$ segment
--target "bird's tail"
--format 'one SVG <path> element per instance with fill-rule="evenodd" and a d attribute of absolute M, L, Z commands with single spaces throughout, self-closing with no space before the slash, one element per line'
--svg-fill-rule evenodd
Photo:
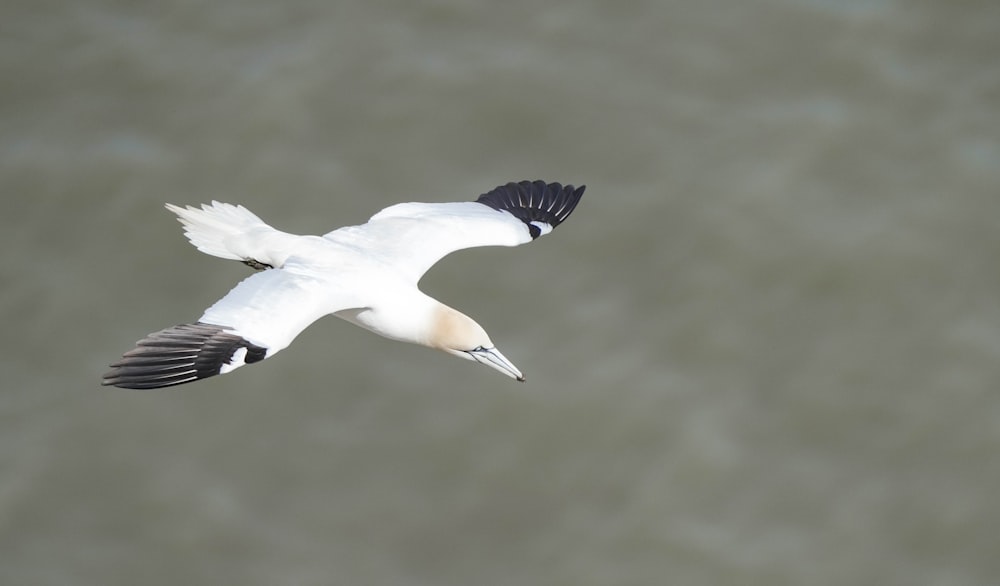
<path fill-rule="evenodd" d="M 284 262 L 284 255 L 280 255 L 280 246 L 267 246 L 273 244 L 280 244 L 274 241 L 288 235 L 273 228 L 243 206 L 212 201 L 211 204 L 202 204 L 201 209 L 189 206 L 183 208 L 167 203 L 165 207 L 177 215 L 185 230 L 185 235 L 194 246 L 203 253 L 226 259 L 238 260 L 256 268 L 265 268 L 279 266 Z"/>
<path fill-rule="evenodd" d="M 202 204 L 200 209 L 189 206 L 182 208 L 169 203 L 164 206 L 177 215 L 185 230 L 185 235 L 196 248 L 204 253 L 222 258 L 244 261 L 245 259 L 232 249 L 233 241 L 256 228 L 267 226 L 260 218 L 242 206 L 212 201 L 212 204 Z"/>

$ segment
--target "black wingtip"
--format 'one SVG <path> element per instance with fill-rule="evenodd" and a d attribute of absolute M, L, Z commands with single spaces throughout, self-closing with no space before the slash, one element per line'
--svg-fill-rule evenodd
<path fill-rule="evenodd" d="M 125 353 L 121 360 L 111 365 L 111 370 L 102 377 L 102 385 L 133 389 L 153 389 L 173 386 L 207 378 L 222 373 L 224 367 L 232 368 L 262 360 L 266 355 L 266 349 L 251 343 L 239 336 L 229 332 L 223 326 L 199 323 L 183 324 L 150 334 L 138 342 L 135 348 Z"/>
<path fill-rule="evenodd" d="M 556 182 L 548 183 L 540 180 L 511 182 L 496 188 L 480 196 L 476 201 L 494 209 L 511 213 L 526 225 L 533 240 L 541 235 L 542 231 L 538 224 L 546 224 L 553 229 L 567 219 L 580 201 L 586 186 L 575 187 L 569 184 L 565 185 Z"/>

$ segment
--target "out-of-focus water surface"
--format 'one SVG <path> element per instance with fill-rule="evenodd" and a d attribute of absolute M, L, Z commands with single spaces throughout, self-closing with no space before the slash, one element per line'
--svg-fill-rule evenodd
<path fill-rule="evenodd" d="M 981 585 L 1000 576 L 1000 57 L 1000 3 L 795 0 L 547 3 L 239 1 L 39 3 L 14 0 L 0 9 L 0 182 L 4 196 L 0 422 L 0 584 L 85 584 L 401 584 Z M 158 393 L 100 388 L 104 368 L 146 332 L 192 319 L 248 272 L 245 267 L 196 253 L 162 203 L 243 202 L 282 230 L 314 234 L 355 222 L 396 201 L 465 201 L 502 182 L 528 178 L 589 185 L 575 215 L 552 235 L 523 248 L 464 250 L 432 269 L 423 288 L 477 318 L 529 379 L 524 385 L 439 353 L 384 340 L 334 319 L 319 322 L 274 360 L 197 384 Z"/>

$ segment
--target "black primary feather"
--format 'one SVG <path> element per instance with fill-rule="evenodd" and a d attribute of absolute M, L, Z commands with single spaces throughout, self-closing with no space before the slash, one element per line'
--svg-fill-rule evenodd
<path fill-rule="evenodd" d="M 476 201 L 499 211 L 506 211 L 525 223 L 533 240 L 542 234 L 540 228 L 531 222 L 547 223 L 554 229 L 572 213 L 587 186 L 576 188 L 572 185 L 563 186 L 559 183 L 546 183 L 540 180 L 532 181 L 511 182 L 496 188 L 480 196 Z"/>
<path fill-rule="evenodd" d="M 111 365 L 112 370 L 103 376 L 102 384 L 133 389 L 150 389 L 171 386 L 198 380 L 219 374 L 223 366 L 230 364 L 236 352 L 241 348 L 247 349 L 242 362 L 249 364 L 263 360 L 266 355 L 266 349 L 248 342 L 241 337 L 229 332 L 222 326 L 197 322 L 193 324 L 183 324 L 150 334 L 138 342 L 135 348 L 125 353 L 121 360 Z"/>

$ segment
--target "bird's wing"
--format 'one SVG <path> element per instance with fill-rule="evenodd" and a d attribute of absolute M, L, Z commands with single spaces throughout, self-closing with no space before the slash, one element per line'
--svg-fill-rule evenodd
<path fill-rule="evenodd" d="M 348 291 L 339 290 L 336 285 L 290 260 L 283 268 L 256 273 L 241 282 L 225 296 L 206 310 L 196 323 L 179 325 L 148 335 L 122 357 L 103 378 L 103 384 L 126 388 L 147 389 L 177 385 L 228 372 L 245 364 L 254 363 L 269 357 L 289 345 L 296 336 L 314 321 L 328 314 L 355 306 L 356 298 Z"/>
<path fill-rule="evenodd" d="M 500 186 L 481 196 L 474 202 L 438 203 L 402 203 L 386 208 L 375 215 L 364 225 L 347 227 L 328 233 L 323 237 L 349 245 L 362 247 L 365 251 L 396 270 L 414 283 L 442 257 L 457 250 L 482 246 L 515 246 L 526 243 L 551 231 L 570 215 L 579 201 L 585 188 L 540 181 L 524 181 Z"/>

